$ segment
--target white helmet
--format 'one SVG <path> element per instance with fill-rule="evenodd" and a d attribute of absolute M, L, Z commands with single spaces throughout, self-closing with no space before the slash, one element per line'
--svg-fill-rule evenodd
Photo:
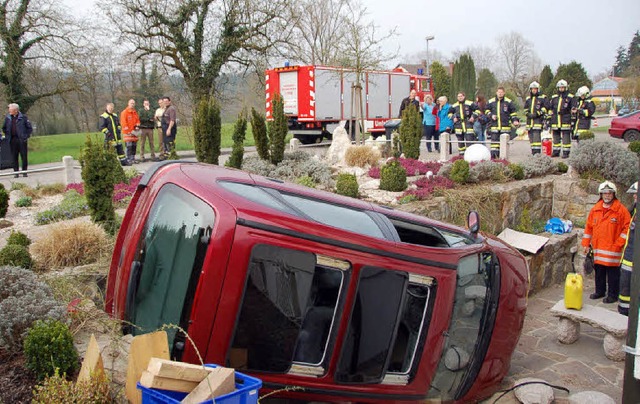
<path fill-rule="evenodd" d="M 557 82 L 556 88 L 565 87 L 566 90 L 568 88 L 568 84 L 567 81 L 562 79 Z"/>
<path fill-rule="evenodd" d="M 609 181 L 605 181 L 599 185 L 598 189 L 598 193 L 600 194 L 604 192 L 610 192 L 617 193 L 617 190 L 616 185 Z"/>
<path fill-rule="evenodd" d="M 538 82 L 534 81 L 529 85 L 529 88 L 530 90 L 534 88 L 539 89 L 540 89 L 540 84 Z"/>
<path fill-rule="evenodd" d="M 590 95 L 590 91 L 588 87 L 586 86 L 581 86 L 576 92 L 576 96 L 581 97 L 587 97 Z"/>
<path fill-rule="evenodd" d="M 630 187 L 626 192 L 632 194 L 636 194 L 638 190 L 638 182 L 633 183 Z"/>

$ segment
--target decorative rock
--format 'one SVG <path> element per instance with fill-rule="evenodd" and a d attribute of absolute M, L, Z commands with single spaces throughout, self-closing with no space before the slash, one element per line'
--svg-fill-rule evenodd
<path fill-rule="evenodd" d="M 445 366 L 448 370 L 452 371 L 456 371 L 465 368 L 469 362 L 470 357 L 468 353 L 460 347 L 452 346 L 447 351 L 445 355 Z"/>
<path fill-rule="evenodd" d="M 623 346 L 625 342 L 625 337 L 617 337 L 607 332 L 604 337 L 603 343 L 604 351 L 606 357 L 611 360 L 620 362 L 625 360 L 625 353 L 623 350 Z"/>
<path fill-rule="evenodd" d="M 300 140 L 296 138 L 292 138 L 290 141 L 289 147 L 289 151 L 291 152 L 295 152 L 296 151 L 300 148 L 301 144 Z"/>
<path fill-rule="evenodd" d="M 0 219 L 0 229 L 11 227 L 15 224 L 14 223 L 5 219 Z"/>
<path fill-rule="evenodd" d="M 552 388 L 542 383 L 546 383 L 545 380 L 532 378 L 524 378 L 514 382 L 514 387 L 526 383 L 537 382 L 541 382 L 541 383 L 527 384 L 516 388 L 515 391 L 516 398 L 523 404 L 549 404 L 553 402 L 554 398 L 554 394 Z"/>
<path fill-rule="evenodd" d="M 344 159 L 347 148 L 351 146 L 351 140 L 346 130 L 342 127 L 339 126 L 334 130 L 331 144 L 326 154 L 325 159 L 329 164 L 336 164 L 344 162 Z"/>
<path fill-rule="evenodd" d="M 570 395 L 568 398 L 568 402 L 571 404 L 615 404 L 615 400 L 609 396 L 603 393 L 595 391 L 585 391 Z"/>
<path fill-rule="evenodd" d="M 557 331 L 558 335 L 558 341 L 564 344 L 571 344 L 577 341 L 580 335 L 580 323 L 574 321 L 567 318 L 560 318 Z"/>
<path fill-rule="evenodd" d="M 468 299 L 484 299 L 486 296 L 486 287 L 479 285 L 473 285 L 475 286 L 470 286 L 466 288 L 465 289 L 465 298 Z"/>

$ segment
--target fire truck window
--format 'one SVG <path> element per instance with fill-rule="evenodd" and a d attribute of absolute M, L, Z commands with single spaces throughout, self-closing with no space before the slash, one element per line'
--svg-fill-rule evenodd
<path fill-rule="evenodd" d="M 335 205 L 325 202 L 282 193 L 282 195 L 285 200 L 304 212 L 315 221 L 331 226 L 358 233 L 367 235 L 378 238 L 385 239 L 385 236 L 374 220 L 365 212 L 342 206 Z"/>
<path fill-rule="evenodd" d="M 316 265 L 316 254 L 266 245 L 258 245 L 253 250 L 249 266 L 247 284 L 232 346 L 233 350 L 246 352 L 246 369 L 260 371 L 282 373 L 288 372 L 293 361 L 300 362 L 310 365 L 319 365 L 323 360 L 336 313 L 336 307 L 343 281 L 343 271 Z"/>
<path fill-rule="evenodd" d="M 427 319 L 430 295 L 430 289 L 428 285 L 410 283 L 405 292 L 405 300 L 390 362 L 387 371 L 394 373 L 407 374 L 413 370 L 416 355 L 421 348 L 420 344 L 426 331 L 425 322 Z"/>
<path fill-rule="evenodd" d="M 342 350 L 336 374 L 336 380 L 345 383 L 378 383 L 382 381 L 388 364 L 395 335 L 401 312 L 404 294 L 408 278 L 406 273 L 398 271 L 391 271 L 379 268 L 365 267 L 360 272 L 358 288 Z"/>

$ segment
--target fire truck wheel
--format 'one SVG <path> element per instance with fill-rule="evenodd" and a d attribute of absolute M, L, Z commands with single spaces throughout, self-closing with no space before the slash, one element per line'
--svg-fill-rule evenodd
<path fill-rule="evenodd" d="M 294 136 L 303 144 L 316 144 L 321 142 L 323 137 L 322 135 L 302 135 L 300 136 Z"/>

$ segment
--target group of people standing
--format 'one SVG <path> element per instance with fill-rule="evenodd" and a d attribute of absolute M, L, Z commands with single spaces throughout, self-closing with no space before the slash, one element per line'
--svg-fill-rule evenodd
<path fill-rule="evenodd" d="M 475 101 L 468 100 L 464 92 L 457 93 L 456 102 L 450 105 L 446 96 L 439 97 L 437 105 L 430 94 L 425 95 L 424 103 L 420 101 L 415 90 L 411 90 L 410 95 L 401 102 L 399 117 L 410 104 L 422 113 L 423 136 L 426 140 L 427 151 L 439 151 L 439 135 L 444 132 L 455 133 L 458 141 L 458 151 L 461 156 L 473 142 L 485 142 L 485 132 L 490 144 L 491 158 L 499 158 L 500 138 L 503 133 L 511 134 L 513 127 L 521 126 L 517 108 L 513 101 L 507 97 L 504 87 L 497 87 L 496 96 L 487 101 L 484 96 L 478 95 Z M 544 129 L 549 128 L 553 135 L 552 157 L 569 158 L 572 140 L 578 140 L 580 133 L 590 129 L 596 106 L 591 99 L 589 87 L 584 86 L 579 88 L 575 96 L 568 92 L 568 83 L 564 80 L 559 80 L 556 86 L 557 92 L 549 98 L 542 94 L 540 84 L 534 81 L 529 86 L 529 95 L 525 101 L 526 126 L 528 131 L 532 154 L 539 154 L 542 150 L 541 134 Z M 450 154 L 452 150 L 450 142 L 449 147 Z"/>
<path fill-rule="evenodd" d="M 166 96 L 158 100 L 158 107 L 155 111 L 151 110 L 149 99 L 144 100 L 142 109 L 136 111 L 135 100 L 130 99 L 127 106 L 121 113 L 119 117 L 114 112 L 114 103 L 106 104 L 105 111 L 99 118 L 99 128 L 104 136 L 105 146 L 113 147 L 122 165 L 126 166 L 145 161 L 145 143 L 149 144 L 151 161 L 166 159 L 175 146 L 175 141 L 177 130 L 176 110 L 171 101 L 170 97 Z M 154 148 L 154 128 L 158 131 L 158 149 Z M 140 141 L 140 160 L 136 160 L 137 148 L 138 141 Z M 156 159 L 156 150 L 160 157 Z"/>

